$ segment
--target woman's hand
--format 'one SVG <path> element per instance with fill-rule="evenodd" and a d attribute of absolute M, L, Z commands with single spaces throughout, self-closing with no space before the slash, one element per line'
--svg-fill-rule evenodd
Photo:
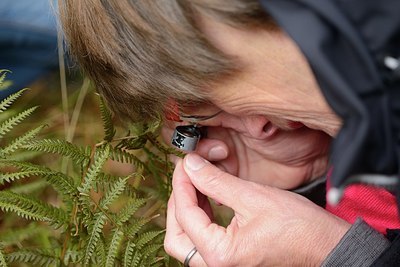
<path fill-rule="evenodd" d="M 223 114 L 218 116 L 214 121 L 204 123 L 205 125 L 209 124 L 207 138 L 201 140 L 196 152 L 223 170 L 235 176 L 251 181 L 284 189 L 292 189 L 304 184 L 309 183 L 313 178 L 317 178 L 323 175 L 326 171 L 328 160 L 328 151 L 331 139 L 326 133 L 304 127 L 283 130 L 278 129 L 270 122 L 270 127 L 275 127 L 273 135 L 266 138 L 256 138 L 247 132 L 245 127 L 237 126 L 239 124 L 235 121 L 231 123 L 229 128 L 223 124 L 227 121 L 232 121 L 234 120 Z M 166 141 L 170 143 L 173 125 L 164 128 L 163 135 Z"/>
<path fill-rule="evenodd" d="M 327 255 L 335 246 L 350 226 L 348 223 L 332 215 L 303 197 L 290 192 L 239 179 L 219 169 L 195 154 L 190 154 L 183 160 L 178 160 L 173 179 L 173 193 L 168 204 L 167 229 L 165 243 L 165 248 L 168 253 L 182 262 L 192 248 L 196 247 L 198 251 L 190 261 L 190 266 L 274 266 L 278 265 L 295 266 L 315 266 L 320 265 Z M 210 206 L 205 197 L 209 197 L 233 209 L 235 214 L 230 223 L 226 228 L 212 222 L 212 216 Z"/>

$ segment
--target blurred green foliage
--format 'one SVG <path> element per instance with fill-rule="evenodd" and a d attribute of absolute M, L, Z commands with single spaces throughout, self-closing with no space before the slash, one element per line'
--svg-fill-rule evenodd
<path fill-rule="evenodd" d="M 3 212 L 0 218 L 0 266 L 170 266 L 173 260 L 166 255 L 162 247 L 164 233 L 166 205 L 171 188 L 173 165 L 168 159 L 170 154 L 183 155 L 157 141 L 162 121 L 121 126 L 100 97 L 94 93 L 89 81 L 84 78 L 82 87 L 74 91 L 68 99 L 70 110 L 62 111 L 59 100 L 51 101 L 51 95 L 58 95 L 56 90 L 37 92 L 22 90 L 0 102 L 0 208 Z M 30 106 L 35 96 L 39 97 L 46 94 L 44 107 Z M 0 87 L 6 83 L 6 71 L 0 71 Z"/>

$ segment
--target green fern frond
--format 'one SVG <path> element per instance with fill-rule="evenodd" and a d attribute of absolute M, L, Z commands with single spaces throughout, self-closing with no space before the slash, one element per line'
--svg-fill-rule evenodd
<path fill-rule="evenodd" d="M 131 239 L 127 242 L 124 254 L 123 262 L 123 266 L 143 266 L 139 264 L 145 255 L 146 256 L 143 252 L 144 251 L 143 247 L 147 246 L 151 246 L 150 242 L 155 239 L 165 231 L 153 231 L 147 232 L 137 237 L 134 237 L 140 230 L 143 226 L 147 224 L 151 219 L 147 218 L 140 218 L 135 221 L 129 228 L 128 238 Z"/>
<path fill-rule="evenodd" d="M 95 151 L 94 161 L 90 166 L 88 171 L 87 172 L 82 185 L 78 189 L 81 195 L 86 196 L 88 195 L 93 185 L 95 180 L 100 173 L 103 166 L 107 159 L 108 159 L 110 151 L 110 145 L 106 144 L 103 148 L 98 148 L 96 152 Z"/>
<path fill-rule="evenodd" d="M 7 159 L 17 161 L 30 161 L 35 158 L 42 155 L 42 152 L 34 151 L 22 150 L 18 151 L 19 152 L 8 156 Z"/>
<path fill-rule="evenodd" d="M 2 85 L 5 79 L 7 74 L 11 72 L 10 70 L 2 69 L 0 71 L 0 85 Z"/>
<path fill-rule="evenodd" d="M 133 239 L 136 237 L 136 236 L 142 229 L 151 219 L 152 218 L 135 218 L 131 224 L 129 226 L 126 232 L 127 232 L 128 238 Z"/>
<path fill-rule="evenodd" d="M 115 229 L 111 239 L 110 244 L 108 248 L 107 259 L 106 257 L 106 262 L 105 266 L 108 267 L 112 267 L 114 266 L 115 258 L 116 258 L 119 251 L 119 249 L 123 240 L 124 233 L 119 229 L 117 229 L 119 228 Z"/>
<path fill-rule="evenodd" d="M 47 167 L 26 162 L 22 162 L 9 160 L 0 160 L 0 166 L 3 165 L 13 166 L 21 170 L 20 172 L 8 173 L 0 175 L 0 183 L 4 183 L 4 181 L 10 182 L 10 181 L 27 177 L 32 176 L 40 176 L 45 178 L 58 192 L 64 196 L 77 196 L 77 191 L 73 181 L 70 177 L 60 172 L 54 171 Z"/>
<path fill-rule="evenodd" d="M 13 184 L 12 185 L 9 189 L 11 191 L 18 194 L 33 194 L 36 192 L 46 189 L 44 188 L 48 186 L 48 182 L 45 180 L 41 179 L 37 179 L 37 180 L 27 183 L 23 183 Z"/>
<path fill-rule="evenodd" d="M 139 250 L 135 250 L 134 254 L 133 255 L 132 260 L 130 264 L 131 267 L 140 267 L 140 262 L 142 258 L 142 254 Z"/>
<path fill-rule="evenodd" d="M 136 248 L 139 250 L 145 246 L 149 244 L 149 242 L 150 242 L 165 232 L 164 230 L 160 231 L 152 231 L 146 232 L 138 236 L 136 243 Z"/>
<path fill-rule="evenodd" d="M 128 180 L 131 177 L 130 176 L 123 178 L 119 179 L 116 183 L 113 184 L 111 190 L 107 192 L 106 193 L 105 197 L 101 199 L 99 207 L 100 206 L 102 209 L 107 210 L 108 210 L 110 204 L 113 202 L 121 195 L 125 188 Z"/>
<path fill-rule="evenodd" d="M 131 150 L 134 150 L 142 148 L 146 145 L 147 141 L 146 137 L 144 135 L 129 137 L 131 138 L 126 138 L 128 137 L 130 133 L 128 133 L 128 136 L 120 141 L 117 145 L 116 147 L 119 148 Z"/>
<path fill-rule="evenodd" d="M 21 179 L 34 176 L 40 176 L 45 175 L 48 173 L 43 171 L 33 170 L 35 171 L 24 171 L 9 173 L 5 173 L 1 174 L 0 179 L 0 184 L 4 184 L 6 182 L 10 182 Z"/>
<path fill-rule="evenodd" d="M 75 264 L 79 263 L 81 258 L 82 258 L 82 253 L 78 250 L 80 249 L 68 249 L 66 252 L 64 257 L 63 260 L 64 265 L 69 266 L 71 266 L 68 264 Z"/>
<path fill-rule="evenodd" d="M 36 137 L 39 132 L 45 127 L 45 125 L 41 125 L 41 126 L 27 132 L 21 136 L 15 139 L 5 147 L 0 149 L 0 158 L 5 158 L 18 149 L 29 142 L 33 140 L 32 139 Z"/>
<path fill-rule="evenodd" d="M 100 238 L 101 233 L 103 229 L 106 219 L 106 215 L 100 212 L 95 215 L 94 218 L 93 222 L 89 225 L 89 235 L 87 240 L 87 244 L 85 246 L 84 263 L 86 266 L 89 262 L 92 256 L 98 241 Z"/>
<path fill-rule="evenodd" d="M 116 132 L 112 119 L 112 115 L 110 111 L 106 105 L 103 98 L 101 96 L 100 99 L 100 108 L 101 116 L 103 124 L 104 134 L 105 132 L 104 140 L 108 142 L 110 142 L 114 137 Z"/>
<path fill-rule="evenodd" d="M 45 221 L 54 226 L 59 227 L 63 225 L 67 222 L 67 216 L 64 211 L 60 209 L 34 199 L 28 196 L 24 195 L 16 194 L 10 191 L 0 191 L 0 209 L 6 212 L 15 212 L 19 216 L 30 220 Z"/>
<path fill-rule="evenodd" d="M 119 162 L 124 163 L 134 164 L 136 168 L 146 169 L 147 167 L 138 157 L 122 148 L 115 147 L 110 149 L 110 157 L 111 159 Z"/>
<path fill-rule="evenodd" d="M 3 247 L 4 246 L 0 245 L 0 267 L 7 267 L 6 259 L 5 258 L 3 251 Z"/>
<path fill-rule="evenodd" d="M 96 245 L 95 253 L 92 257 L 93 261 L 94 259 L 94 264 L 97 266 L 105 266 L 106 262 L 106 250 L 104 242 L 102 237 L 100 237 Z"/>
<path fill-rule="evenodd" d="M 60 172 L 55 172 L 52 174 L 46 175 L 45 177 L 49 184 L 51 184 L 55 190 L 62 195 L 64 199 L 69 199 L 73 198 L 78 195 L 78 192 L 76 186 L 75 187 L 72 178 Z"/>
<path fill-rule="evenodd" d="M 174 155 L 179 157 L 182 158 L 186 155 L 182 152 L 173 147 L 168 147 L 164 145 L 159 141 L 157 139 L 154 134 L 147 134 L 147 137 L 150 142 L 160 151 L 168 155 Z"/>
<path fill-rule="evenodd" d="M 11 131 L 14 127 L 15 126 L 19 124 L 25 119 L 33 113 L 38 107 L 36 106 L 37 107 L 32 107 L 19 113 L 16 115 L 8 119 L 0 125 L 0 138 L 2 138 L 7 132 Z"/>
<path fill-rule="evenodd" d="M 97 178 L 94 182 L 93 187 L 94 191 L 99 192 L 105 192 L 111 190 L 113 184 L 121 178 L 122 177 L 118 176 L 107 174 L 102 172 L 98 174 Z"/>
<path fill-rule="evenodd" d="M 27 89 L 23 89 L 19 91 L 10 95 L 0 102 L 0 113 L 1 113 L 8 109 L 7 108 L 11 106 L 13 102 L 21 96 Z M 3 79 L 5 78 L 2 75 Z"/>
<path fill-rule="evenodd" d="M 25 149 L 44 152 L 49 153 L 54 153 L 63 156 L 71 158 L 76 164 L 85 166 L 89 163 L 91 154 L 91 147 L 80 147 L 73 144 L 65 140 L 60 140 L 44 139 L 35 141 L 34 141 L 24 146 Z"/>
<path fill-rule="evenodd" d="M 130 199 L 125 205 L 119 212 L 116 218 L 116 223 L 119 225 L 121 225 L 129 220 L 132 216 L 137 210 L 145 205 L 147 201 L 147 199 L 141 198 L 133 198 L 135 199 Z"/>
<path fill-rule="evenodd" d="M 60 255 L 59 249 L 48 250 L 40 249 L 21 249 L 17 251 L 10 253 L 6 255 L 6 261 L 10 263 L 16 262 L 23 263 L 29 263 L 35 266 L 60 266 L 59 253 Z"/>
<path fill-rule="evenodd" d="M 8 231 L 2 233 L 1 236 L 1 241 L 4 246 L 8 246 L 12 245 L 19 244 L 23 241 L 31 238 L 45 231 L 47 231 L 48 230 L 35 222 L 33 222 L 28 225 L 24 227 L 18 228 L 9 229 Z"/>
<path fill-rule="evenodd" d="M 161 260 L 163 259 L 156 259 L 156 256 L 158 252 L 164 246 L 161 244 L 150 244 L 142 249 L 141 251 L 142 257 L 141 261 L 140 266 L 154 266 L 156 262 Z"/>
<path fill-rule="evenodd" d="M 135 243 L 132 241 L 128 241 L 126 245 L 126 246 L 123 259 L 123 267 L 126 267 L 131 266 L 132 259 L 135 248 Z"/>

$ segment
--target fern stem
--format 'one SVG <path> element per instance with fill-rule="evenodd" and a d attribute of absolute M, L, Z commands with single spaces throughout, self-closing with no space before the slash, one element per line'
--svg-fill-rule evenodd
<path fill-rule="evenodd" d="M 89 89 L 90 84 L 90 80 L 87 78 L 85 78 L 82 85 L 80 89 L 80 92 L 77 100 L 72 114 L 70 126 L 68 130 L 68 133 L 66 139 L 67 141 L 72 142 L 74 137 L 75 132 L 77 123 L 78 121 L 83 103 Z"/>
<path fill-rule="evenodd" d="M 144 219 L 145 218 L 152 216 L 157 211 L 158 211 L 161 206 L 164 205 L 164 201 L 159 200 L 155 202 L 151 207 L 147 209 L 145 213 L 143 215 Z M 154 215 L 158 215 L 160 214 L 156 214 Z"/>
<path fill-rule="evenodd" d="M 133 188 L 138 189 L 141 183 L 144 179 L 143 177 L 144 177 L 142 173 L 143 173 L 143 169 L 138 169 L 138 171 L 137 171 L 132 184 Z"/>
<path fill-rule="evenodd" d="M 131 139 L 137 137 L 137 135 L 129 135 L 131 136 L 127 136 L 116 138 L 114 138 L 111 140 L 110 141 L 104 140 L 96 144 L 95 147 L 98 147 L 103 145 L 107 143 L 117 142 L 119 141 Z"/>
<path fill-rule="evenodd" d="M 109 220 L 114 226 L 118 227 L 118 225 L 114 220 L 108 213 L 108 212 L 98 205 L 96 201 L 90 196 L 89 196 L 96 208 L 98 208 Z"/>
<path fill-rule="evenodd" d="M 62 262 L 64 261 L 64 257 L 65 257 L 68 246 L 68 242 L 70 237 L 70 226 L 69 224 L 66 230 L 66 233 L 65 238 L 63 244 L 63 246 L 60 257 L 60 261 Z"/>
<path fill-rule="evenodd" d="M 68 105 L 68 99 L 67 88 L 66 79 L 65 62 L 64 53 L 63 40 L 61 31 L 58 31 L 57 37 L 58 53 L 59 66 L 60 78 L 61 93 L 62 99 L 62 107 L 63 111 L 64 127 L 65 137 L 69 136 L 68 135 L 69 124 Z"/>

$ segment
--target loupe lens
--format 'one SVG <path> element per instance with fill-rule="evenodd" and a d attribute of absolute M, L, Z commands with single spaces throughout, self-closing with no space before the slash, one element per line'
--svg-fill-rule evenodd
<path fill-rule="evenodd" d="M 176 127 L 173 135 L 171 143 L 178 148 L 185 151 L 195 151 L 197 147 L 197 145 L 202 135 L 200 128 L 193 125 L 186 125 L 184 126 L 180 126 Z"/>

